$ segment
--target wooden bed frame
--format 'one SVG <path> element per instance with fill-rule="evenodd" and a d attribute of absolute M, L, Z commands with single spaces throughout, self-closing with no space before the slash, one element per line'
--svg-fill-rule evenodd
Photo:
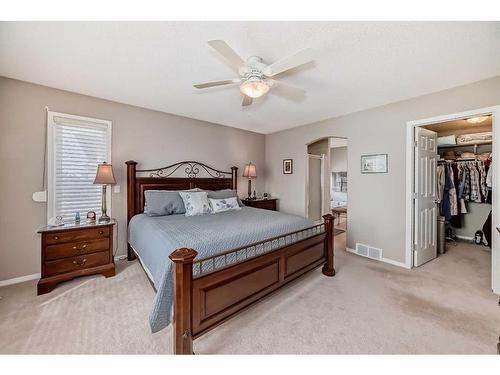
<path fill-rule="evenodd" d="M 194 249 L 180 248 L 171 253 L 169 257 L 175 264 L 174 279 L 175 296 L 173 308 L 174 354 L 193 354 L 193 340 L 217 326 L 303 274 L 322 265 L 322 272 L 327 276 L 335 276 L 334 259 L 333 215 L 326 214 L 323 223 L 300 231 L 290 233 L 202 259 L 196 259 L 197 253 Z M 232 167 L 230 172 L 219 171 L 200 162 L 186 161 L 158 169 L 146 170 L 136 170 L 137 161 L 127 161 L 127 209 L 128 223 L 134 215 L 144 212 L 144 191 L 149 190 L 183 190 L 197 188 L 208 190 L 237 189 L 237 167 Z M 133 261 L 136 257 L 133 249 L 128 244 L 128 259 Z M 183 167 L 187 177 L 172 177 L 175 172 L 182 171 Z M 198 177 L 203 173 L 210 177 Z"/>

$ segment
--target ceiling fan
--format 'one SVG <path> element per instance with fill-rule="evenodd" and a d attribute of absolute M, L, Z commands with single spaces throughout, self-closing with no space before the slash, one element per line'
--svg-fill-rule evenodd
<path fill-rule="evenodd" d="M 247 106 L 252 104 L 253 100 L 266 94 L 271 88 L 276 89 L 276 92 L 291 99 L 302 99 L 307 91 L 273 79 L 277 75 L 291 69 L 309 62 L 313 60 L 313 54 L 311 49 L 304 49 L 290 56 L 275 62 L 269 65 L 265 64 L 261 58 L 257 56 L 251 56 L 245 62 L 224 40 L 212 40 L 207 43 L 221 55 L 230 66 L 237 71 L 240 77 L 236 78 L 209 82 L 194 85 L 195 88 L 202 89 L 217 86 L 235 84 L 239 84 L 240 90 L 243 95 L 242 106 Z"/>

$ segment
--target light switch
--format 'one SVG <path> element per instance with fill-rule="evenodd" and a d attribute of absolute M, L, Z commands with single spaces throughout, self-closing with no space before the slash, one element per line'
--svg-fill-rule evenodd
<path fill-rule="evenodd" d="M 114 185 L 113 190 L 114 193 L 120 193 L 120 185 L 116 184 L 118 185 Z"/>
<path fill-rule="evenodd" d="M 41 191 L 33 193 L 32 197 L 33 201 L 38 202 L 47 202 L 47 191 Z"/>

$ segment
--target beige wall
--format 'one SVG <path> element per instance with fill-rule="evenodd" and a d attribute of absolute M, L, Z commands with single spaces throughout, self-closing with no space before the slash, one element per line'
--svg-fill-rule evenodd
<path fill-rule="evenodd" d="M 330 155 L 330 164 L 331 172 L 346 172 L 347 170 L 347 147 L 338 147 L 334 148 L 331 148 Z"/>
<path fill-rule="evenodd" d="M 323 137 L 335 136 L 348 138 L 348 187 L 349 191 L 348 216 L 348 247 L 354 248 L 357 241 L 383 249 L 384 257 L 399 262 L 405 262 L 405 161 L 406 121 L 414 120 L 500 104 L 500 76 L 488 80 L 344 116 L 276 133 L 266 136 L 266 188 L 271 194 L 279 197 L 281 211 L 303 215 L 305 211 L 305 145 Z M 388 174 L 362 175 L 360 171 L 360 155 L 374 153 L 388 153 Z M 294 174 L 285 176 L 281 170 L 281 161 L 286 158 L 294 158 Z"/>
<path fill-rule="evenodd" d="M 36 229 L 46 224 L 46 203 L 34 203 L 31 198 L 33 192 L 41 190 L 46 121 L 45 105 L 55 111 L 109 120 L 113 121 L 112 148 L 112 160 L 117 183 L 121 185 L 121 193 L 112 195 L 112 213 L 119 221 L 118 254 L 126 254 L 126 179 L 125 160 L 134 159 L 140 163 L 139 167 L 153 168 L 188 159 L 202 161 L 217 168 L 228 170 L 233 165 L 239 166 L 241 175 L 245 163 L 252 161 L 257 165 L 259 176 L 254 182 L 257 191 L 262 192 L 264 186 L 265 136 L 259 134 L 99 99 L 0 77 L 0 213 L 0 280 L 8 279 L 40 272 L 40 244 Z M 246 191 L 246 180 L 240 176 L 238 183 L 240 195 L 244 196 Z"/>

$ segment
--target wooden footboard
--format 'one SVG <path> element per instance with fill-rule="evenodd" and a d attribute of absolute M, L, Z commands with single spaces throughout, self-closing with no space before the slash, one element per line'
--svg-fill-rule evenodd
<path fill-rule="evenodd" d="M 194 261 L 197 254 L 196 250 L 183 248 L 175 251 L 169 257 L 175 264 L 174 333 L 174 354 L 193 354 L 193 340 L 250 306 L 294 279 L 323 264 L 322 272 L 327 276 L 334 276 L 333 227 L 333 216 L 329 214 L 324 216 L 324 223 L 320 226 L 325 230 L 318 230 L 319 225 L 309 229 L 315 232 L 302 239 L 278 247 L 271 251 L 226 265 L 221 268 L 215 267 L 215 262 L 228 254 L 250 249 L 255 250 L 261 243 L 252 245 L 199 261 Z M 204 273 L 203 266 L 208 262 L 212 262 L 212 267 Z M 279 241 L 292 234 L 263 242 Z M 193 267 L 197 273 L 193 277 Z"/>

